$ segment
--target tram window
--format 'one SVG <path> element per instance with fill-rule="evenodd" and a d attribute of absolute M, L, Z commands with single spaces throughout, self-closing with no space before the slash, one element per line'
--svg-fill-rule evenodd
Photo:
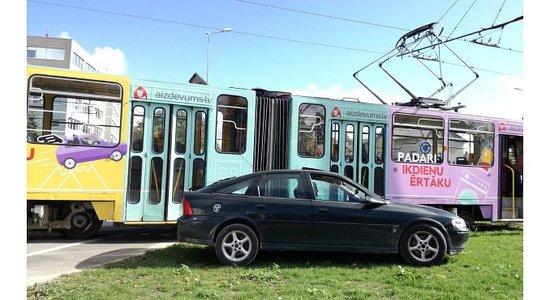
<path fill-rule="evenodd" d="M 225 95 L 218 96 L 217 113 L 216 148 L 216 150 L 222 153 L 231 153 L 240 154 L 244 153 L 246 149 L 247 127 L 247 101 L 244 97 Z"/>
<path fill-rule="evenodd" d="M 128 197 L 127 201 L 132 204 L 140 203 L 141 184 L 142 172 L 142 158 L 138 156 L 133 156 L 130 160 L 130 165 L 129 190 Z"/>
<path fill-rule="evenodd" d="M 490 122 L 461 119 L 451 119 L 449 122 L 449 154 L 448 159 L 450 165 L 465 165 L 481 167 L 493 166 L 494 132 L 494 124 Z"/>
<path fill-rule="evenodd" d="M 299 108 L 299 118 L 298 122 L 299 126 L 298 139 L 298 153 L 301 157 L 320 158 L 324 156 L 325 142 L 325 127 L 326 111 L 324 106 L 315 104 L 302 103 Z"/>
<path fill-rule="evenodd" d="M 122 90 L 121 86 L 115 83 L 82 80 L 78 79 L 41 76 L 32 76 L 29 82 L 29 86 L 27 114 L 27 141 L 35 143 L 64 144 L 74 143 L 76 136 L 79 144 L 84 146 L 113 147 L 120 142 Z M 87 143 L 84 139 L 98 141 L 95 143 Z"/>
<path fill-rule="evenodd" d="M 361 162 L 364 163 L 368 163 L 369 161 L 369 149 L 370 145 L 369 140 L 370 127 L 368 126 L 363 126 L 362 129 L 362 137 L 361 146 L 362 144 L 361 151 Z"/>
<path fill-rule="evenodd" d="M 350 165 L 348 165 L 344 167 L 344 175 L 349 178 L 353 180 L 354 178 L 354 167 Z"/>
<path fill-rule="evenodd" d="M 339 160 L 339 146 L 340 130 L 340 126 L 337 122 L 332 124 L 331 137 L 331 161 L 334 162 L 338 162 Z"/>
<path fill-rule="evenodd" d="M 172 201 L 175 203 L 181 203 L 183 197 L 185 178 L 185 160 L 181 158 L 174 159 L 173 170 L 173 192 Z"/>
<path fill-rule="evenodd" d="M 348 163 L 352 163 L 354 160 L 354 152 L 355 146 L 354 142 L 355 134 L 355 128 L 353 125 L 349 124 L 347 126 L 346 124 L 345 135 L 345 161 Z"/>
<path fill-rule="evenodd" d="M 367 167 L 362 167 L 361 170 L 361 175 L 360 182 L 364 187 L 369 188 L 369 168 Z"/>
<path fill-rule="evenodd" d="M 191 190 L 195 190 L 204 187 L 205 181 L 205 164 L 204 159 L 198 158 L 193 160 L 193 170 L 192 185 Z"/>
<path fill-rule="evenodd" d="M 375 161 L 378 165 L 379 164 L 383 163 L 385 154 L 384 151 L 384 128 L 382 127 L 376 127 L 375 134 Z"/>
<path fill-rule="evenodd" d="M 194 154 L 199 155 L 200 155 L 204 154 L 205 150 L 206 132 L 206 113 L 202 111 L 200 111 L 195 114 L 195 121 L 194 144 Z"/>
<path fill-rule="evenodd" d="M 162 108 L 157 108 L 154 110 L 153 125 L 153 134 L 152 138 L 153 138 L 152 142 L 153 152 L 156 153 L 162 153 L 164 150 L 164 145 L 165 141 L 164 137 L 165 129 L 165 110 Z"/>
<path fill-rule="evenodd" d="M 152 204 L 157 204 L 161 202 L 162 192 L 164 188 L 162 184 L 163 180 L 163 159 L 159 157 L 155 157 L 151 159 L 150 185 L 149 186 L 149 202 Z"/>
<path fill-rule="evenodd" d="M 177 110 L 176 117 L 175 140 L 175 152 L 178 154 L 182 154 L 186 153 L 187 126 L 187 113 L 184 109 Z"/>
<path fill-rule="evenodd" d="M 144 124 L 144 106 L 135 106 L 133 110 L 132 123 L 132 151 L 139 152 L 143 151 Z"/>
<path fill-rule="evenodd" d="M 443 118 L 431 116 L 395 113 L 393 117 L 392 148 L 392 160 L 395 162 L 414 163 L 433 164 L 438 164 L 442 162 L 443 152 L 443 133 L 444 123 Z M 377 140 L 377 149 L 379 148 Z"/>
<path fill-rule="evenodd" d="M 374 188 L 374 192 L 380 196 L 383 197 L 385 196 L 384 185 L 385 187 L 385 180 L 384 169 L 380 167 L 376 167 L 375 169 Z"/>

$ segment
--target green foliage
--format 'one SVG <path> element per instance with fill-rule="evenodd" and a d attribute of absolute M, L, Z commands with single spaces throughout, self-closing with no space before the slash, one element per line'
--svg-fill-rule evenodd
<path fill-rule="evenodd" d="M 523 231 L 521 227 L 506 227 L 502 229 L 473 232 L 464 252 L 458 255 L 449 257 L 443 265 L 426 268 L 415 267 L 405 264 L 397 255 L 377 255 L 334 253 L 292 252 L 261 252 L 253 264 L 244 268 L 222 266 L 217 260 L 213 248 L 181 243 L 104 266 L 62 276 L 53 282 L 27 287 L 27 299 L 277 299 L 523 299 Z"/>
<path fill-rule="evenodd" d="M 272 268 L 249 269 L 245 272 L 240 273 L 239 278 L 243 280 L 269 283 L 278 280 L 280 276 L 280 268 L 278 264 L 273 264 Z"/>

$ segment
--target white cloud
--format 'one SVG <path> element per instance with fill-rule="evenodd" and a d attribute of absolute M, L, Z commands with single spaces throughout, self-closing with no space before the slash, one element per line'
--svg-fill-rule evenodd
<path fill-rule="evenodd" d="M 61 33 L 57 36 L 60 38 L 71 39 L 71 38 L 68 32 L 65 31 Z"/>
<path fill-rule="evenodd" d="M 102 73 L 106 73 L 113 74 L 122 75 L 126 74 L 126 60 L 124 52 L 120 48 L 104 47 L 96 47 L 93 53 L 89 54 L 89 51 L 80 46 L 77 41 L 73 39 L 73 43 L 90 55 L 83 59 L 88 59 L 93 62 L 97 69 Z M 66 30 L 58 35 L 59 39 L 60 38 L 72 39 L 70 35 Z"/>
<path fill-rule="evenodd" d="M 332 85 L 327 88 L 320 88 L 316 83 L 309 83 L 306 88 L 288 89 L 289 92 L 295 95 L 299 95 L 306 96 L 326 98 L 335 99 L 356 99 L 361 102 L 365 102 L 374 103 L 380 104 L 380 101 L 373 96 L 369 91 L 363 88 L 354 88 L 350 90 L 343 90 L 342 86 L 339 84 Z M 384 101 L 389 103 L 397 101 L 397 96 L 388 96 L 380 95 Z"/>
<path fill-rule="evenodd" d="M 485 83 L 485 85 L 478 88 L 469 93 L 467 98 L 468 102 L 467 106 L 462 112 L 485 116 L 490 116 L 520 120 L 525 117 L 527 111 L 533 103 L 524 97 L 523 86 L 524 88 L 524 79 L 518 76 L 501 75 L 496 77 L 492 80 Z"/>
<path fill-rule="evenodd" d="M 102 48 L 96 47 L 92 55 L 92 59 L 100 64 L 103 68 L 103 72 L 113 74 L 124 75 L 126 72 L 126 61 L 124 52 L 120 49 L 116 48 L 116 49 L 109 47 L 104 47 Z"/>
<path fill-rule="evenodd" d="M 474 85 L 468 88 L 456 98 L 451 101 L 451 105 L 456 105 L 459 103 L 465 104 L 466 108 L 461 109 L 460 112 L 475 115 L 507 118 L 517 120 L 521 120 L 524 116 L 531 103 L 523 98 L 523 89 L 524 83 L 523 78 L 516 76 L 502 75 L 486 81 L 482 84 Z M 334 99 L 357 99 L 361 102 L 365 102 L 381 104 L 366 88 L 354 88 L 350 90 L 344 90 L 340 84 L 335 84 L 326 88 L 321 88 L 317 84 L 309 83 L 306 88 L 284 89 L 295 95 L 329 98 Z M 385 95 L 375 90 L 375 92 L 388 104 L 407 101 L 401 96 L 389 94 Z"/>

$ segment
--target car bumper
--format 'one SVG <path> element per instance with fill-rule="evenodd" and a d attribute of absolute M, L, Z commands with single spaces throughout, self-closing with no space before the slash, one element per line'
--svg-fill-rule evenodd
<path fill-rule="evenodd" d="M 455 255 L 461 252 L 465 249 L 466 243 L 469 238 L 469 233 L 468 231 L 462 232 L 458 231 L 451 234 L 450 235 L 450 242 L 451 242 L 449 246 L 449 255 Z"/>
<path fill-rule="evenodd" d="M 213 244 L 213 238 L 216 226 L 220 223 L 220 218 L 213 218 L 212 216 L 204 217 L 196 216 L 191 217 L 182 217 L 178 219 L 177 234 L 177 240 L 181 242 L 186 242 L 190 243 L 199 244 L 209 245 Z"/>

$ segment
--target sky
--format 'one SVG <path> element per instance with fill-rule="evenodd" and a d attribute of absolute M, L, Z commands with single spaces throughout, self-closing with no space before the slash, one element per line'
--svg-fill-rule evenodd
<path fill-rule="evenodd" d="M 70 37 L 108 66 L 111 72 L 136 78 L 186 83 L 195 71 L 206 79 L 207 51 L 207 31 L 212 33 L 227 27 L 233 28 L 231 32 L 212 34 L 209 84 L 223 87 L 260 88 L 329 97 L 353 97 L 365 101 L 373 101 L 372 97 L 352 74 L 394 49 L 397 41 L 410 30 L 434 22 L 443 30 L 441 37 L 456 37 L 514 19 L 525 14 L 525 21 L 516 22 L 484 38 L 498 44 L 501 48 L 482 46 L 459 40 L 446 44 L 479 73 L 479 78 L 451 101 L 453 105 L 460 103 L 468 107 L 460 111 L 475 114 L 525 120 L 525 168 L 528 179 L 524 187 L 526 197 L 532 199 L 526 205 L 524 228 L 524 299 L 535 299 L 545 291 L 545 272 L 548 267 L 543 236 L 550 202 L 545 200 L 547 182 L 544 170 L 546 153 L 545 122 L 547 118 L 547 72 L 549 68 L 545 29 L 548 9 L 542 1 L 499 0 L 383 1 L 346 0 L 342 1 L 314 0 L 290 1 L 258 0 L 253 1 L 221 0 L 108 1 L 28 0 L 24 1 L 0 1 L 1 21 L 7 47 L 2 47 L 2 84 L 5 100 L 26 98 L 26 35 Z M 26 269 L 18 266 L 26 264 L 25 220 L 21 217 L 26 209 L 25 201 L 8 201 L 9 205 L 18 206 L 19 214 L 5 208 L 0 213 L 1 227 L 10 244 L 2 258 L 11 271 L 0 273 L 0 280 L 10 283 L 8 290 L 25 300 Z M 10 146 L 0 148 L 5 158 L 15 156 L 21 159 L 4 159 L 4 168 L 10 175 L 10 188 L 4 188 L 4 198 L 8 200 L 26 199 L 25 175 L 26 142 L 10 143 L 26 134 L 26 120 L 12 116 L 26 114 L 26 102 L 22 101 L 17 105 L 10 106 L 9 112 L 17 110 L 17 114 L 5 114 L 0 123 L 8 134 L 4 139 Z M 423 69 L 404 58 L 387 61 L 387 68 L 420 97 L 438 87 L 418 80 Z M 378 67 L 370 67 L 359 77 L 386 100 L 404 102 L 410 98 L 388 80 Z M 467 68 L 455 67 L 451 72 L 444 71 L 444 78 L 455 83 L 455 92 L 472 78 Z M 458 61 L 450 55 L 442 58 L 450 68 Z"/>
<path fill-rule="evenodd" d="M 195 72 L 215 86 L 247 88 L 259 88 L 340 99 L 344 97 L 379 103 L 353 76 L 355 72 L 372 63 L 358 77 L 387 103 L 404 102 L 412 99 L 373 62 L 393 50 L 400 37 L 413 29 L 434 22 L 436 33 L 444 39 L 455 38 L 523 16 L 523 2 L 519 0 L 452 0 L 446 1 L 426 0 L 414 5 L 409 1 L 369 1 L 357 0 L 343 1 L 311 0 L 297 1 L 249 0 L 125 1 L 107 1 L 27 0 L 27 35 L 71 38 L 107 66 L 106 72 L 127 75 L 134 78 L 174 82 L 187 82 Z M 442 64 L 423 60 L 435 74 L 411 57 L 394 57 L 385 64 L 389 72 L 417 96 L 429 97 L 443 84 L 437 77 L 450 85 L 434 97 L 444 101 L 454 95 L 450 105 L 465 104 L 464 113 L 494 116 L 497 109 L 499 116 L 521 120 L 525 115 L 524 106 L 517 108 L 523 93 L 523 20 L 506 25 L 502 30 L 488 31 L 446 43 L 439 55 Z M 465 41 L 480 38 L 499 47 L 484 46 Z M 480 77 L 461 92 L 457 93 L 476 76 L 466 65 L 472 67 Z M 210 51 L 210 66 L 207 71 L 208 47 Z M 433 59 L 434 50 L 423 54 Z M 218 32 L 224 28 L 231 28 L 230 32 Z M 209 48 L 207 32 L 211 33 Z"/>

